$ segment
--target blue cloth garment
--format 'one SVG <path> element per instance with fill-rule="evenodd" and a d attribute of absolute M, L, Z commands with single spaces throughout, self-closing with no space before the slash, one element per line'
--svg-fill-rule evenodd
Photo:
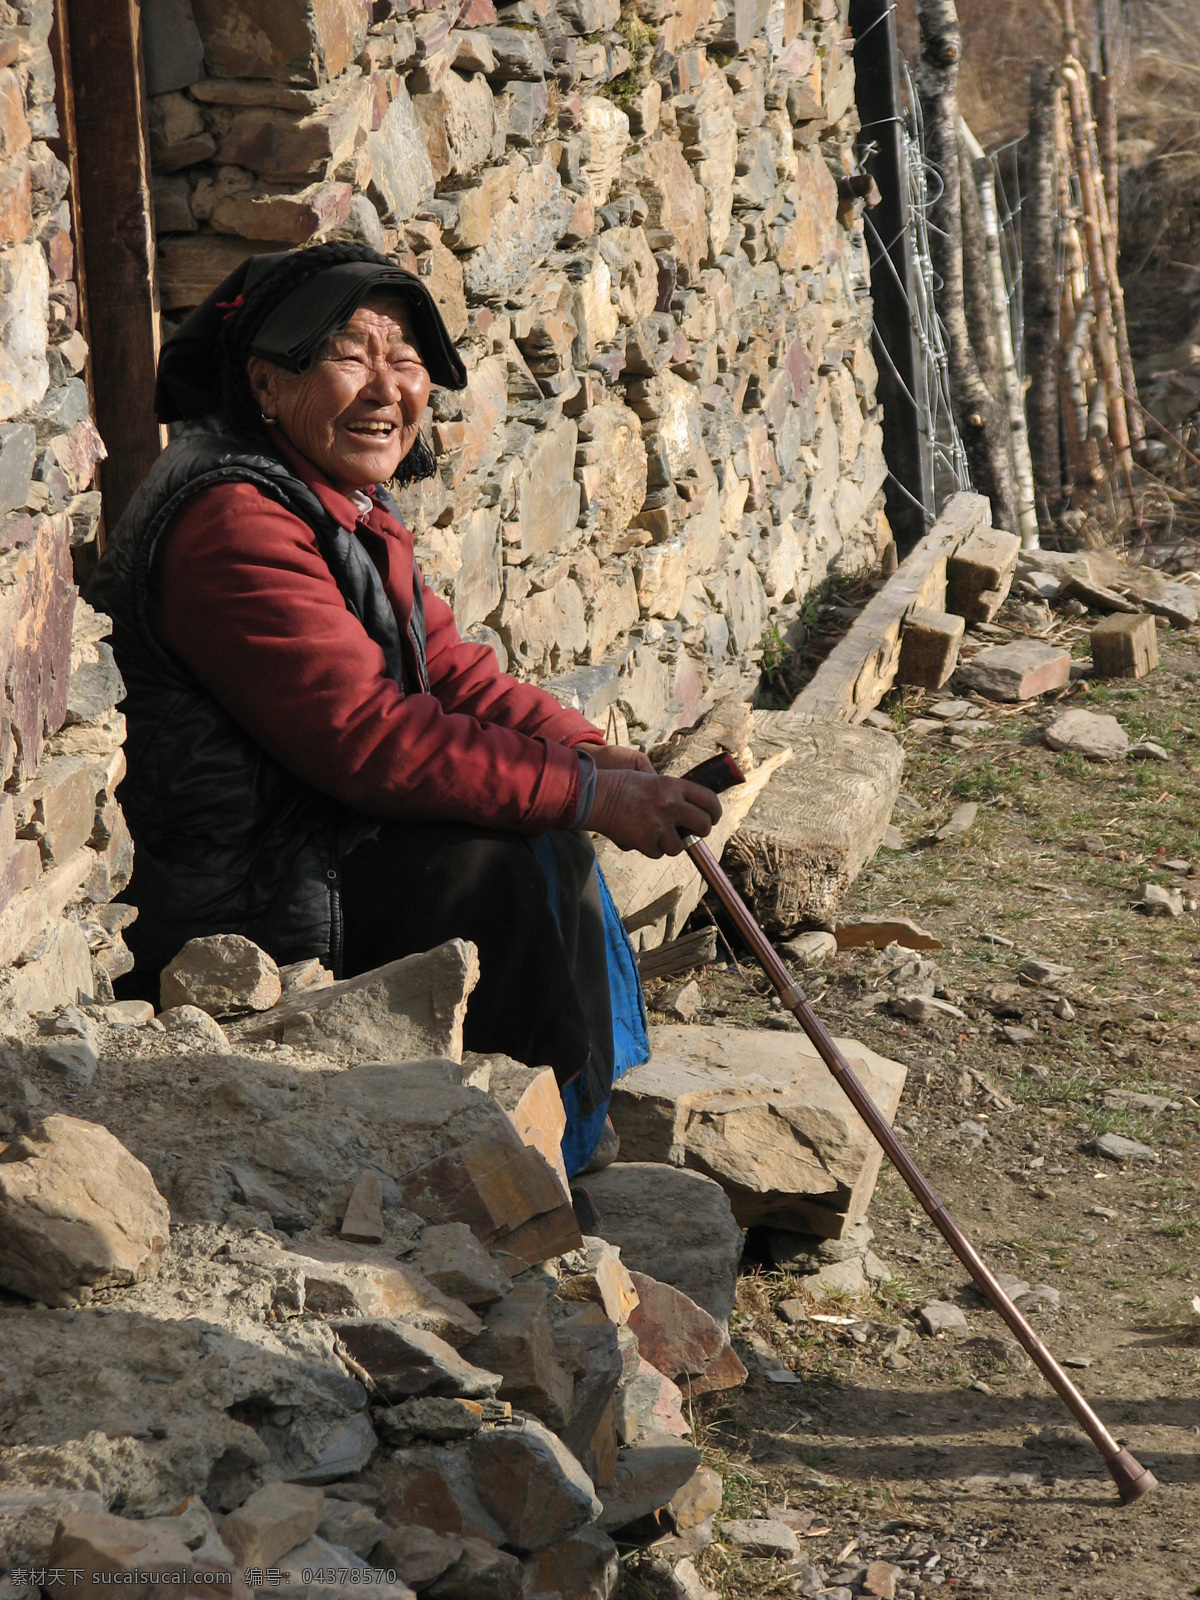
<path fill-rule="evenodd" d="M 634 951 L 598 864 L 594 868 L 604 925 L 604 935 L 613 1038 L 614 1082 L 635 1066 L 649 1061 L 650 1051 L 646 1013 Z M 561 1147 L 568 1176 L 574 1176 L 588 1165 L 604 1130 L 610 1095 L 588 1112 L 582 1111 L 583 1079 L 576 1079 L 562 1091 L 567 1120 Z M 553 842 L 549 835 L 529 840 L 546 880 L 549 903 L 561 925 L 561 884 Z"/>

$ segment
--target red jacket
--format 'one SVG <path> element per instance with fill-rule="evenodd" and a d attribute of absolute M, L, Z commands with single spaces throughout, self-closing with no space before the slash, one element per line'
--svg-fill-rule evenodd
<path fill-rule="evenodd" d="M 381 817 L 464 821 L 533 833 L 571 826 L 579 795 L 579 762 L 571 746 L 604 742 L 602 734 L 577 712 L 562 708 L 548 692 L 501 674 L 492 649 L 462 641 L 448 605 L 424 589 L 430 694 L 406 694 L 386 672 L 382 651 L 348 609 L 309 526 L 247 483 L 208 488 L 188 504 L 165 535 L 155 558 L 154 620 L 161 639 L 267 751 L 294 774 L 358 812 Z M 363 541 L 378 570 L 405 638 L 416 570 L 411 532 L 379 507 L 364 515 L 296 452 L 285 450 L 289 464 L 347 531 L 362 526 L 380 537 Z"/>

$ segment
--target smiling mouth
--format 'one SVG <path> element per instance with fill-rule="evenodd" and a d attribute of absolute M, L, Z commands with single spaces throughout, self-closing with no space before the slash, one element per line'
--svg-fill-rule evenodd
<path fill-rule="evenodd" d="M 387 442 L 398 430 L 397 423 L 382 421 L 362 421 L 352 424 L 345 424 L 346 431 L 357 437 L 374 442 Z"/>

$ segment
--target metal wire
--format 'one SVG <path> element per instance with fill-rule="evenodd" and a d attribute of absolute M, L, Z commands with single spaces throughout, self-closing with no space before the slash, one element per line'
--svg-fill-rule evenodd
<path fill-rule="evenodd" d="M 908 111 L 903 119 L 904 160 L 914 267 L 912 306 L 920 353 L 917 381 L 918 393 L 912 400 L 925 425 L 921 433 L 929 481 L 934 485 L 935 509 L 938 513 L 953 493 L 972 488 L 965 450 L 953 416 L 946 332 L 936 309 L 936 292 L 942 286 L 934 270 L 930 248 L 931 208 L 942 197 L 942 176 L 928 160 L 920 104 L 909 66 L 902 64 Z"/>

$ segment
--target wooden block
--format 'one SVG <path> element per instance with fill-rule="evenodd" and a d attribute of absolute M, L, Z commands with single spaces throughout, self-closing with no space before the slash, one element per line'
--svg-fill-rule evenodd
<path fill-rule="evenodd" d="M 899 790 L 904 753 L 895 738 L 879 730 L 809 721 L 801 713 L 756 711 L 754 748 L 764 759 L 780 744 L 795 751 L 795 759 L 775 773 L 726 849 L 725 865 L 765 928 L 772 933 L 791 933 L 802 920 L 824 922 L 834 914 L 842 894 L 881 845 Z"/>
<path fill-rule="evenodd" d="M 1115 614 L 1105 618 L 1091 630 L 1090 639 L 1091 652 L 1097 677 L 1144 677 L 1158 665 L 1157 629 L 1153 616 L 1148 614 L 1125 615 Z"/>
<path fill-rule="evenodd" d="M 1007 597 L 1016 569 L 1021 546 L 1019 536 L 986 526 L 978 528 L 963 541 L 948 560 L 946 608 L 972 622 L 991 621 Z"/>
<path fill-rule="evenodd" d="M 1013 702 L 1030 699 L 1067 684 L 1070 671 L 1070 652 L 1064 648 L 1035 640 L 1022 640 L 981 650 L 959 669 L 960 676 L 967 685 L 990 699 Z"/>
<path fill-rule="evenodd" d="M 356 1182 L 349 1199 L 341 1228 L 341 1238 L 366 1243 L 377 1243 L 382 1241 L 385 1232 L 382 1210 L 382 1189 L 380 1177 L 372 1171 L 363 1171 Z"/>
<path fill-rule="evenodd" d="M 715 927 L 699 929 L 652 950 L 644 950 L 638 957 L 639 974 L 644 981 L 682 973 L 717 961 L 717 931 Z"/>
<path fill-rule="evenodd" d="M 895 680 L 900 658 L 900 635 L 906 619 L 916 610 L 942 611 L 947 605 L 948 560 L 980 529 L 987 527 L 991 509 L 986 499 L 975 494 L 958 494 L 952 498 L 942 516 L 871 600 L 792 705 L 792 710 L 820 721 L 859 723 L 874 709 Z"/>
<path fill-rule="evenodd" d="M 897 676 L 899 683 L 934 690 L 940 689 L 949 679 L 957 665 L 959 650 L 966 629 L 963 616 L 919 608 L 912 612 L 903 626 Z"/>

